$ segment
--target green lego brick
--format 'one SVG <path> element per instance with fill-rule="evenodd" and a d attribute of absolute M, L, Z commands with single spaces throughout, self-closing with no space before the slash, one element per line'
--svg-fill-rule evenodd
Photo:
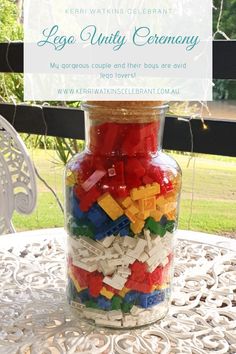
<path fill-rule="evenodd" d="M 134 304 L 132 303 L 124 302 L 122 305 L 122 311 L 125 313 L 129 313 Z"/>
<path fill-rule="evenodd" d="M 113 296 L 112 300 L 111 301 L 112 306 L 112 310 L 120 310 L 121 308 L 121 307 L 123 300 L 121 297 L 117 296 Z"/>
<path fill-rule="evenodd" d="M 98 309 L 99 307 L 96 303 L 95 301 L 91 300 L 85 302 L 86 307 L 93 308 L 94 308 Z"/>
<path fill-rule="evenodd" d="M 149 217 L 146 222 L 145 224 L 145 228 L 147 228 L 153 233 L 161 236 L 162 238 L 165 235 L 166 231 L 165 227 L 163 227 L 160 223 L 155 221 L 152 217 Z"/>

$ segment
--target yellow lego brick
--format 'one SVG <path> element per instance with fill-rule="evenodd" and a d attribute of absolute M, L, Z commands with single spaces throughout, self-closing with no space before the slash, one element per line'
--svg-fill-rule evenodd
<path fill-rule="evenodd" d="M 165 283 L 161 285 L 156 285 L 155 288 L 157 290 L 162 290 L 167 288 L 169 286 Z"/>
<path fill-rule="evenodd" d="M 146 212 L 139 212 L 137 215 L 138 219 L 145 220 L 150 216 L 150 212 L 148 211 L 144 211 Z"/>
<path fill-rule="evenodd" d="M 118 295 L 122 297 L 123 298 L 124 298 L 126 294 L 131 290 L 125 287 L 123 288 L 121 288 L 123 289 L 119 291 Z"/>
<path fill-rule="evenodd" d="M 144 212 L 149 211 L 149 212 L 157 210 L 156 209 L 156 198 L 154 197 L 150 197 L 148 198 L 144 198 L 139 200 L 139 208 L 141 212 Z"/>
<path fill-rule="evenodd" d="M 168 220 L 175 220 L 176 218 L 176 209 L 170 212 L 165 214 Z"/>
<path fill-rule="evenodd" d="M 137 221 L 137 217 L 127 209 L 126 211 L 125 209 L 125 214 L 133 224 L 134 223 Z"/>
<path fill-rule="evenodd" d="M 178 193 L 175 192 L 175 191 L 171 191 L 173 192 L 170 192 L 165 195 L 165 199 L 169 202 L 176 202 L 178 197 Z"/>
<path fill-rule="evenodd" d="M 171 203 L 166 203 L 162 208 L 162 209 L 165 214 L 170 213 L 176 209 L 177 205 L 177 203 L 175 202 L 169 202 Z"/>
<path fill-rule="evenodd" d="M 100 294 L 104 296 L 105 297 L 110 300 L 114 295 L 114 293 L 108 290 L 104 287 L 103 287 L 100 292 Z"/>
<path fill-rule="evenodd" d="M 137 220 L 136 215 L 139 213 L 138 204 L 134 203 L 131 199 L 130 197 L 131 203 L 129 206 L 125 211 L 125 215 L 129 218 L 131 222 L 135 223 Z"/>
<path fill-rule="evenodd" d="M 133 188 L 130 193 L 131 197 L 134 201 L 145 198 L 153 196 L 160 193 L 160 185 L 157 183 L 154 183 L 150 184 L 145 185 L 147 186 L 142 186 L 138 188 Z"/>
<path fill-rule="evenodd" d="M 125 208 L 127 208 L 133 204 L 133 202 L 131 198 L 129 197 L 127 197 L 125 198 L 120 201 L 121 205 Z"/>
<path fill-rule="evenodd" d="M 99 197 L 97 201 L 101 208 L 110 216 L 112 220 L 116 220 L 118 218 L 123 215 L 124 211 L 123 210 L 120 206 L 115 200 L 109 193 L 106 193 Z"/>
<path fill-rule="evenodd" d="M 163 215 L 163 213 L 161 211 L 157 210 L 150 212 L 150 216 L 157 222 L 159 222 L 161 219 Z"/>
<path fill-rule="evenodd" d="M 156 205 L 158 210 L 162 210 L 163 206 L 166 204 L 166 200 L 162 195 L 160 198 L 159 196 L 156 200 Z"/>
<path fill-rule="evenodd" d="M 72 269 L 69 269 L 68 274 L 72 281 L 74 285 L 75 286 L 77 291 L 79 292 L 85 289 L 85 287 L 82 288 L 79 283 L 78 281 L 73 274 L 71 270 Z"/>
<path fill-rule="evenodd" d="M 138 204 L 134 203 L 132 203 L 127 209 L 128 211 L 134 215 L 138 214 L 140 210 L 139 211 Z"/>
<path fill-rule="evenodd" d="M 132 231 L 136 234 L 141 232 L 143 228 L 145 223 L 144 222 L 143 220 L 138 219 L 135 223 L 131 223 L 130 227 Z"/>
<path fill-rule="evenodd" d="M 77 177 L 76 174 L 72 172 L 71 174 L 66 177 L 66 185 L 69 186 L 74 186 L 74 183 L 75 185 L 77 181 Z"/>

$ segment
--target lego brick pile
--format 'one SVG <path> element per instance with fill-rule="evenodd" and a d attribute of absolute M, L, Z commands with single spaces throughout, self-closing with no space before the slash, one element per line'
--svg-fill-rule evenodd
<path fill-rule="evenodd" d="M 149 317 L 155 319 L 155 309 L 169 300 L 169 289 L 173 249 L 173 232 L 176 226 L 176 217 L 177 199 L 180 187 L 178 176 L 155 161 L 153 155 L 157 150 L 158 122 L 131 124 L 105 123 L 91 127 L 89 152 L 85 152 L 72 161 L 66 177 L 66 210 L 68 238 L 68 297 L 72 306 L 80 309 L 85 317 L 92 319 L 99 324 L 130 327 L 147 322 L 147 311 L 151 312 Z"/>

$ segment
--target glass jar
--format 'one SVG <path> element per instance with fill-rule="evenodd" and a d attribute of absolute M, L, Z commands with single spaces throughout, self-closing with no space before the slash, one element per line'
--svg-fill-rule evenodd
<path fill-rule="evenodd" d="M 164 317 L 168 311 L 173 270 L 174 236 L 178 220 L 179 199 L 181 187 L 181 170 L 173 159 L 162 152 L 162 140 L 166 110 L 167 106 L 161 106 L 159 102 L 88 102 L 81 106 L 85 112 L 86 128 L 86 149 L 71 159 L 66 168 L 65 185 L 66 208 L 65 213 L 65 221 L 68 238 L 68 252 L 67 256 L 68 274 L 67 296 L 71 307 L 83 318 L 98 325 L 117 328 L 132 328 L 152 323 Z"/>

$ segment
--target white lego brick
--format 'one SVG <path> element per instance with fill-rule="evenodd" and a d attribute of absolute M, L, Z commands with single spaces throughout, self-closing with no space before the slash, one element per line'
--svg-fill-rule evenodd
<path fill-rule="evenodd" d="M 147 247 L 149 251 L 151 250 L 153 246 L 152 244 L 152 240 L 150 234 L 150 230 L 146 229 L 144 231 L 145 240 L 147 241 Z"/>
<path fill-rule="evenodd" d="M 124 247 L 135 248 L 135 247 L 137 243 L 137 239 L 134 238 L 129 236 L 126 236 L 122 238 L 123 240 L 123 245 Z"/>
<path fill-rule="evenodd" d="M 145 312 L 145 309 L 143 308 L 138 307 L 134 305 L 131 309 L 130 312 L 133 316 L 136 316 L 143 312 Z"/>
<path fill-rule="evenodd" d="M 99 265 L 99 267 L 104 275 L 107 276 L 105 275 L 110 275 L 114 273 L 116 269 L 116 267 L 111 266 L 107 261 L 103 261 L 103 260 L 98 263 Z"/>
<path fill-rule="evenodd" d="M 74 257 L 72 261 L 73 265 L 74 265 L 83 269 L 89 272 L 93 272 L 97 270 L 98 266 L 97 263 L 84 263 L 78 260 L 75 260 Z"/>
<path fill-rule="evenodd" d="M 106 320 L 107 319 L 107 315 L 106 311 L 96 309 L 92 308 L 87 308 L 83 310 L 83 314 L 86 318 L 90 319 L 94 319 L 98 318 Z"/>
<path fill-rule="evenodd" d="M 104 255 L 100 258 L 106 260 L 119 258 L 120 256 L 120 254 L 115 252 L 114 253 L 113 247 L 112 249 L 108 249 L 106 250 Z"/>
<path fill-rule="evenodd" d="M 137 325 L 137 318 L 133 317 L 135 316 L 129 315 L 125 315 L 122 321 L 123 327 L 132 327 Z"/>
<path fill-rule="evenodd" d="M 129 267 L 121 266 L 123 267 L 118 267 L 117 269 L 117 273 L 121 275 L 121 276 L 127 278 L 131 273 L 131 269 Z"/>
<path fill-rule="evenodd" d="M 121 248 L 119 244 L 116 242 L 113 244 L 113 247 L 118 254 L 123 255 L 124 253 L 124 252 Z"/>
<path fill-rule="evenodd" d="M 139 259 L 140 255 L 142 254 L 144 250 L 147 245 L 147 241 L 143 239 L 138 239 L 137 243 L 134 249 L 127 252 L 127 255 L 134 258 Z"/>
<path fill-rule="evenodd" d="M 75 308 L 76 309 L 80 310 L 85 308 L 85 305 L 75 301 L 71 301 L 70 303 L 71 307 Z"/>
<path fill-rule="evenodd" d="M 111 286 L 116 289 L 121 290 L 124 286 L 127 280 L 128 279 L 124 278 L 117 274 L 115 274 L 111 277 L 106 276 L 103 280 L 103 284 L 104 283 Z"/>
<path fill-rule="evenodd" d="M 159 245 L 154 245 L 156 246 L 152 247 L 152 249 L 147 252 L 150 257 L 152 257 L 154 255 L 160 254 L 161 250 L 162 250 L 163 246 L 161 242 L 161 240 Z"/>
<path fill-rule="evenodd" d="M 109 236 L 100 241 L 97 241 L 97 242 L 106 248 L 109 248 L 112 244 L 114 241 L 116 237 L 114 235 L 110 235 L 112 236 Z"/>
<path fill-rule="evenodd" d="M 107 316 L 109 320 L 119 320 L 123 318 L 123 314 L 121 310 L 114 310 L 107 312 Z"/>
<path fill-rule="evenodd" d="M 162 262 L 163 263 L 161 263 L 163 267 L 169 263 L 169 260 L 167 256 Z"/>
<path fill-rule="evenodd" d="M 104 253 L 104 249 L 102 245 L 101 245 L 97 242 L 88 238 L 89 237 L 80 237 L 79 240 L 80 244 L 85 248 L 96 255 L 102 255 Z"/>
<path fill-rule="evenodd" d="M 132 264 L 135 262 L 136 258 L 128 256 L 129 255 L 124 255 L 122 258 L 122 262 L 124 263 L 121 263 L 125 266 L 129 266 L 127 265 Z"/>
<path fill-rule="evenodd" d="M 95 322 L 98 325 L 112 327 L 120 327 L 122 326 L 121 321 L 115 320 L 111 321 L 113 320 L 110 320 L 106 319 L 108 320 L 97 318 L 96 317 Z"/>
<path fill-rule="evenodd" d="M 140 256 L 138 260 L 143 263 L 147 261 L 149 259 L 149 255 L 145 252 L 143 252 Z"/>

